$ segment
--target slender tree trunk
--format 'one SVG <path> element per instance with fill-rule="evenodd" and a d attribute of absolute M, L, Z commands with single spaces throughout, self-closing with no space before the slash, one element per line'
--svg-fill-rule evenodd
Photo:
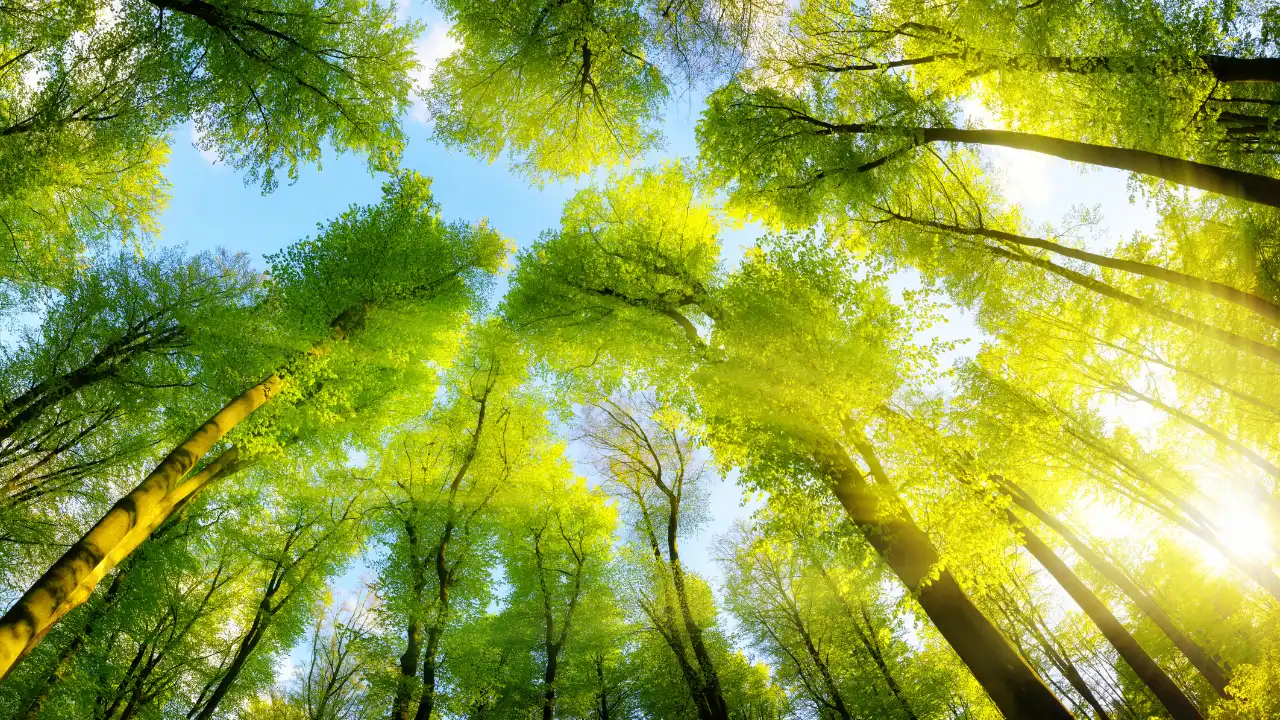
<path fill-rule="evenodd" d="M 265 606 L 269 603 L 273 592 L 265 596 L 249 630 L 239 644 L 236 654 L 227 670 L 206 702 L 194 716 L 194 720 L 210 720 L 237 679 L 244 666 L 262 639 L 271 619 L 271 615 L 265 611 Z"/>
<path fill-rule="evenodd" d="M 1226 673 L 1212 658 L 1209 653 L 1181 631 L 1148 594 L 1144 592 L 1119 568 L 1108 561 L 1063 523 L 1036 503 L 1032 498 L 1015 485 L 1004 480 L 1007 494 L 1017 505 L 1030 513 L 1061 536 L 1080 557 L 1095 568 L 1130 599 L 1170 640 L 1188 659 L 1220 696 L 1226 697 L 1228 681 Z"/>
<path fill-rule="evenodd" d="M 412 681 L 416 676 L 418 664 L 421 660 L 422 652 L 421 642 L 422 624 L 420 616 L 415 612 L 408 620 L 406 631 L 406 650 L 399 659 L 400 678 L 395 693 L 391 715 L 391 720 L 409 720 L 410 716 Z M 403 523 L 409 545 L 410 557 L 413 564 L 413 597 L 417 600 L 421 598 L 426 585 L 425 569 L 422 565 L 420 542 L 416 527 L 411 517 Z"/>
<path fill-rule="evenodd" d="M 685 629 L 688 636 L 703 679 L 703 689 L 712 714 L 712 720 L 729 720 L 728 708 L 721 689 L 717 672 L 704 643 L 701 628 L 697 625 L 689 605 L 684 575 L 677 548 L 678 520 L 678 502 L 672 498 L 672 507 L 669 517 L 667 541 L 673 581 Z"/>
<path fill-rule="evenodd" d="M 271 607 L 271 603 L 279 591 L 288 570 L 280 560 L 276 560 L 274 569 L 271 573 L 250 626 L 236 649 L 236 653 L 214 690 L 199 711 L 195 712 L 196 708 L 192 708 L 193 720 L 210 720 L 238 678 L 246 663 L 258 646 L 283 602 L 288 600 L 288 593 L 276 607 Z"/>
<path fill-rule="evenodd" d="M 1026 247 L 1033 247 L 1091 264 L 1157 280 L 1237 305 L 1255 314 L 1271 325 L 1280 327 L 1280 306 L 1266 299 L 1225 284 L 1141 262 L 1115 258 L 1070 247 L 1049 240 L 984 228 L 971 228 L 952 224 L 920 219 L 888 211 L 893 218 L 903 222 L 961 235 L 982 237 Z"/>
<path fill-rule="evenodd" d="M 17 397 L 4 403 L 0 410 L 0 440 L 6 440 L 55 404 L 76 392 L 115 374 L 120 368 L 146 352 L 168 346 L 182 336 L 182 329 L 175 326 L 158 333 L 150 332 L 129 332 L 109 343 L 82 365 L 59 376 L 36 384 Z"/>
<path fill-rule="evenodd" d="M 1045 568 L 1090 618 L 1120 655 L 1146 685 L 1175 720 L 1203 720 L 1202 715 L 1181 690 L 1157 664 L 1115 617 L 1103 602 L 1085 585 L 1056 553 L 1027 527 L 1018 521 L 1011 511 L 1007 511 L 1007 519 L 1022 537 L 1024 546 Z"/>
<path fill-rule="evenodd" d="M 156 516 L 170 492 L 207 452 L 231 430 L 277 394 L 289 372 L 285 369 L 248 389 L 227 404 L 179 444 L 141 483 L 115 504 L 99 522 L 64 554 L 0 619 L 0 682 L 6 677 L 13 666 L 30 652 L 54 624 L 71 609 L 83 601 L 108 568 L 103 563 L 137 526 L 152 523 L 155 528 L 164 518 Z M 349 333 L 362 325 L 367 309 L 364 305 L 346 310 L 331 323 L 332 339 L 317 343 L 306 355 L 312 357 L 327 354 L 330 341 L 347 339 Z M 85 592 L 83 583 L 96 576 Z"/>
<path fill-rule="evenodd" d="M 862 473 L 843 450 L 835 446 L 817 458 L 832 483 L 834 493 L 847 515 L 905 585 L 940 632 L 969 668 L 1007 720 L 1072 720 L 1072 716 L 993 624 L 975 606 L 948 570 L 942 568 L 930 579 L 939 563 L 939 557 L 930 540 L 905 511 L 882 512 L 879 498 Z"/>
<path fill-rule="evenodd" d="M 793 622 L 804 643 L 806 650 L 818 671 L 828 694 L 831 698 L 831 706 L 842 720 L 853 720 L 852 716 L 845 703 L 826 661 L 818 650 L 807 627 L 798 611 L 793 606 L 788 608 Z M 789 604 L 792 598 L 787 598 Z"/>
<path fill-rule="evenodd" d="M 553 643 L 548 646 L 546 665 L 544 671 L 544 694 L 542 712 L 542 720 L 554 720 L 556 711 L 557 696 L 555 683 L 558 666 L 558 658 L 560 647 Z"/>
<path fill-rule="evenodd" d="M 990 71 L 1005 69 L 1021 71 L 1037 71 L 1069 74 L 1132 73 L 1147 69 L 1157 75 L 1174 75 L 1209 72 L 1220 83 L 1280 83 L 1280 58 L 1266 57 L 1242 57 L 1211 54 L 1198 55 L 1204 67 L 1188 64 L 1172 65 L 1177 61 L 1162 55 L 1076 56 L 1061 56 L 1026 54 L 998 56 L 969 47 L 953 32 L 937 26 L 916 22 L 906 22 L 896 29 L 922 31 L 961 45 L 962 49 L 935 53 L 926 56 L 875 63 L 835 65 L 812 62 L 797 63 L 800 67 L 837 73 L 882 70 L 948 61 L 987 61 Z"/>
<path fill-rule="evenodd" d="M 875 636 L 875 630 L 865 607 L 860 603 L 856 613 L 852 605 L 826 567 L 820 562 L 811 558 L 810 562 L 818 569 L 828 587 L 839 601 L 854 630 L 859 642 L 872 658 L 890 691 L 901 706 L 907 720 L 919 720 L 906 699 L 898 682 L 891 672 L 883 652 Z"/>
<path fill-rule="evenodd" d="M 595 660 L 596 674 L 599 687 L 598 698 L 598 720 L 609 720 L 609 711 L 607 686 L 604 674 L 603 663 L 603 657 L 597 657 Z"/>
<path fill-rule="evenodd" d="M 141 642 L 122 680 L 115 688 L 110 696 L 111 702 L 106 705 L 106 709 L 102 713 L 101 717 L 105 719 L 112 719 L 129 691 L 126 686 L 132 686 L 134 680 L 150 650 L 149 642 Z M 100 696 L 100 700 L 105 699 Z M 98 708 L 103 707 L 99 704 Z"/>
<path fill-rule="evenodd" d="M 945 142 L 1004 147 L 1031 151 L 1085 164 L 1109 167 L 1145 175 L 1213 193 L 1274 207 L 1280 207 L 1280 179 L 1201 163 L 1145 151 L 1090 144 L 1027 133 L 999 130 L 976 130 L 956 128 L 912 128 L 907 132 L 920 138 L 924 143 Z"/>
<path fill-rule="evenodd" d="M 1160 304 L 1130 294 L 1089 276 L 1028 254 L 1015 254 L 1003 248 L 986 245 L 982 249 L 992 254 L 1009 260 L 1042 268 L 1079 286 L 1136 308 L 1141 311 L 1204 337 L 1248 353 L 1273 364 L 1280 365 L 1280 348 L 1220 329 L 1196 319 L 1169 309 Z"/>
<path fill-rule="evenodd" d="M 888 666 L 886 659 L 877 639 L 865 606 L 859 607 L 865 629 L 854 620 L 855 631 L 864 647 L 871 656 L 886 684 L 902 709 L 906 720 L 918 720 L 899 684 Z M 852 616 L 852 610 L 845 601 L 845 606 Z"/>
<path fill-rule="evenodd" d="M 1011 625 L 1020 625 L 1026 629 L 1048 659 L 1062 674 L 1070 685 L 1093 710 L 1097 720 L 1111 720 L 1109 715 L 1065 651 L 1054 643 L 1051 635 L 1046 635 L 1048 628 L 1043 633 L 1037 624 L 1038 618 L 1034 607 L 1025 607 L 1018 603 L 1006 599 L 998 604 L 1001 612 Z M 1026 617 L 1029 613 L 1034 617 Z"/>
<path fill-rule="evenodd" d="M 417 710 L 415 716 L 415 720 L 430 720 L 435 708 L 437 673 L 437 659 L 439 644 L 444 629 L 438 624 L 433 624 L 428 630 L 428 635 L 425 656 L 423 663 L 423 681 L 424 685 Z"/>

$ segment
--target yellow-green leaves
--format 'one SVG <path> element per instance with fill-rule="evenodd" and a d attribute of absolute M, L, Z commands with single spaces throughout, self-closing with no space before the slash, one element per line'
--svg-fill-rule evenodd
<path fill-rule="evenodd" d="M 446 16 L 455 23 L 453 33 L 463 48 L 440 64 L 428 94 L 438 135 L 448 141 L 492 162 L 504 151 L 531 176 L 569 177 L 583 174 L 598 166 L 611 166 L 637 157 L 657 142 L 657 131 L 652 127 L 667 92 L 667 82 L 657 67 L 644 58 L 655 39 L 655 27 L 635 3 L 626 1 L 508 2 L 453 0 L 441 4 Z"/>

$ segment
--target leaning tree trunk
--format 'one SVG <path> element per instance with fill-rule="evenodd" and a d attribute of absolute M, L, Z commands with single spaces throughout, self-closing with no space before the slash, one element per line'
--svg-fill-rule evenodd
<path fill-rule="evenodd" d="M 1234 304 L 1255 314 L 1271 325 L 1280 327 L 1280 306 L 1270 300 L 1225 284 L 1147 263 L 1108 256 L 1071 247 L 1049 240 L 981 227 L 965 227 L 960 225 L 918 218 L 886 210 L 894 219 L 911 224 L 960 235 L 982 237 L 1025 247 L 1033 247 L 1101 267 L 1109 268 L 1160 281 Z"/>
<path fill-rule="evenodd" d="M 1182 691 L 1139 644 L 1105 605 L 1051 548 L 1016 518 L 1011 511 L 1006 511 L 1009 522 L 1022 537 L 1024 547 L 1037 559 L 1090 618 L 1118 653 L 1148 687 L 1174 720 L 1203 720 L 1202 715 Z"/>
<path fill-rule="evenodd" d="M 837 446 L 817 457 L 831 482 L 833 491 L 848 516 L 912 594 L 930 619 L 1008 720 L 1072 720 L 1073 716 L 1053 694 L 990 620 L 972 603 L 951 573 L 943 568 L 932 577 L 940 559 L 930 539 L 905 512 L 883 513 L 879 497 L 847 454 Z"/>
<path fill-rule="evenodd" d="M 227 404 L 174 448 L 141 483 L 115 504 L 97 524 L 68 550 L 0 619 L 0 682 L 6 677 L 15 664 L 27 655 L 58 620 L 88 597 L 98 580 L 124 556 L 114 552 L 136 536 L 135 529 L 149 524 L 153 530 L 176 505 L 166 503 L 171 491 L 205 454 L 231 430 L 277 394 L 289 372 L 286 368 L 251 387 Z M 367 307 L 357 306 L 343 312 L 331 323 L 332 339 L 319 342 L 306 354 L 310 357 L 326 354 L 331 340 L 342 340 L 362 324 Z M 132 544 L 134 548 L 145 535 Z"/>
<path fill-rule="evenodd" d="M 1226 673 L 1214 660 L 1207 651 L 1180 630 L 1148 594 L 1144 592 L 1120 569 L 1106 559 L 1063 523 L 1043 508 L 1018 487 L 1006 481 L 1007 493 L 1014 502 L 1061 536 L 1077 555 L 1094 567 L 1110 582 L 1123 592 L 1170 640 L 1188 659 L 1220 696 L 1226 697 L 1228 681 Z"/>
<path fill-rule="evenodd" d="M 1173 157 L 1153 152 L 1086 143 L 1015 131 L 942 127 L 897 126 L 872 123 L 834 123 L 821 120 L 791 108 L 781 108 L 792 118 L 819 128 L 818 133 L 824 135 L 865 135 L 896 136 L 908 139 L 913 147 L 941 142 L 1019 149 L 1057 157 L 1074 162 L 1123 170 L 1226 196 L 1280 208 L 1280 179 Z M 881 165 L 899 152 L 863 165 L 860 169 L 869 170 Z"/>
<path fill-rule="evenodd" d="M 950 128 L 915 128 L 910 131 L 925 143 L 952 142 L 1027 150 L 1085 164 L 1109 167 L 1150 176 L 1213 193 L 1280 208 L 1280 179 L 1182 159 L 1151 152 L 1091 144 L 1014 131 Z"/>

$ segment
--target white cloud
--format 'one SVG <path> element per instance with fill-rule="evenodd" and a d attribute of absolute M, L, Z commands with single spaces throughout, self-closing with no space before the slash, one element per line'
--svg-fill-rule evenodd
<path fill-rule="evenodd" d="M 460 48 L 460 43 L 448 34 L 453 25 L 445 22 L 437 22 L 432 25 L 426 35 L 415 45 L 415 56 L 420 66 L 413 74 L 413 81 L 420 90 L 427 90 L 431 84 L 431 76 L 440 62 L 454 53 Z M 429 111 L 421 99 L 416 99 L 410 114 L 413 120 L 428 125 L 430 121 Z"/>

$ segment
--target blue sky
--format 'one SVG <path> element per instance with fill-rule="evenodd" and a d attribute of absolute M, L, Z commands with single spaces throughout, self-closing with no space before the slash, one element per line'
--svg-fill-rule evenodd
<path fill-rule="evenodd" d="M 261 257 L 307 235 L 349 205 L 377 202 L 384 176 L 371 176 L 361 160 L 351 156 L 327 158 L 322 168 L 304 167 L 296 183 L 284 184 L 267 196 L 255 186 L 246 186 L 237 171 L 212 161 L 192 146 L 190 126 L 174 130 L 175 141 L 167 175 L 172 184 L 172 199 L 161 219 L 163 231 L 158 244 L 199 252 L 219 247 L 249 252 L 260 261 Z M 557 226 L 561 205 L 582 183 L 553 183 L 539 189 L 511 171 L 504 161 L 488 164 L 434 142 L 423 112 L 418 107 L 406 120 L 409 142 L 402 164 L 434 178 L 434 191 L 446 218 L 474 221 L 484 218 L 521 248 L 530 245 L 542 231 Z M 1021 151 L 1001 150 L 986 154 L 1003 178 L 1009 200 L 1020 203 L 1033 224 L 1059 221 L 1076 206 L 1097 207 L 1105 219 L 1105 231 L 1090 246 L 1105 247 L 1137 230 L 1151 230 L 1156 215 L 1141 202 L 1130 203 L 1126 174 L 1110 170 L 1090 170 L 1086 175 L 1070 163 Z M 717 484 L 711 494 L 712 516 L 698 541 L 688 542 L 682 552 L 692 567 L 715 583 L 720 574 L 709 556 L 714 539 L 747 513 L 738 488 L 731 481 Z M 667 140 L 665 151 L 645 160 L 651 163 L 665 157 L 686 157 L 694 155 L 693 127 L 701 110 L 700 96 L 691 92 L 670 107 L 663 124 Z M 428 21 L 429 29 L 418 45 L 419 56 L 428 68 L 453 46 L 436 12 L 417 3 L 409 12 Z M 726 258 L 732 263 L 757 231 L 749 227 L 727 237 Z M 971 337 L 977 331 L 966 317 L 953 312 L 946 336 Z M 973 121 L 992 128 L 994 121 L 977 106 L 966 112 Z M 359 567 L 345 577 L 343 584 L 354 585 Z"/>

